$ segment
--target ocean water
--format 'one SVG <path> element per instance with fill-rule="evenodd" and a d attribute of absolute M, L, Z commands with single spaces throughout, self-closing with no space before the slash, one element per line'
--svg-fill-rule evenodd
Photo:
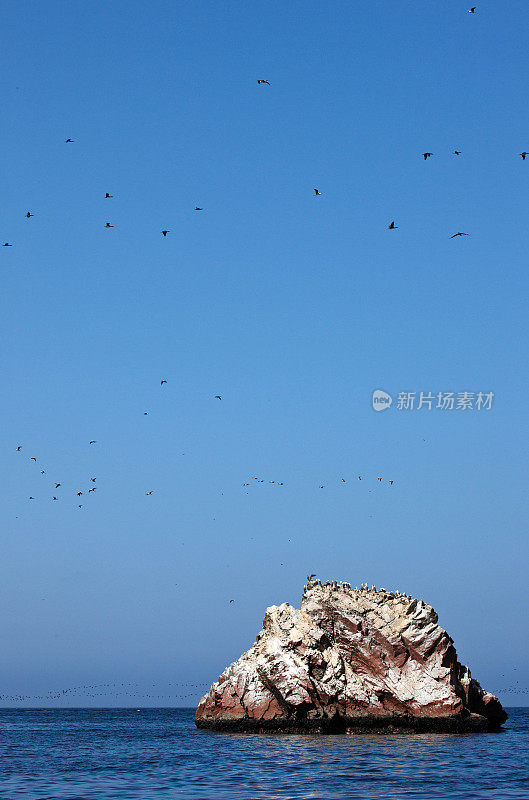
<path fill-rule="evenodd" d="M 352 736 L 289 736 L 222 734 L 197 730 L 194 725 L 194 709 L 150 709 L 0 710 L 0 800 L 160 800 L 183 797 L 189 800 L 254 800 L 288 800 L 301 799 L 322 800 L 438 798 L 464 800 L 529 800 L 529 709 L 509 709 L 510 717 L 503 731 L 495 734 Z"/>

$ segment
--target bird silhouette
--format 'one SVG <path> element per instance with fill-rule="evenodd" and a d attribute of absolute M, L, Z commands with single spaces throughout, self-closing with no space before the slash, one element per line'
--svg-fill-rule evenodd
<path fill-rule="evenodd" d="M 116 226 L 110 224 L 109 222 L 106 222 L 105 227 L 108 228 L 112 228 Z"/>
<path fill-rule="evenodd" d="M 394 221 L 392 221 L 388 227 L 390 229 L 396 229 L 399 227 L 395 225 Z"/>
<path fill-rule="evenodd" d="M 61 483 L 56 483 L 55 488 L 57 488 L 61 487 Z"/>
<path fill-rule="evenodd" d="M 96 440 L 92 440 L 88 443 L 91 445 L 97 443 Z"/>
<path fill-rule="evenodd" d="M 105 195 L 105 199 L 110 199 L 114 197 L 107 192 Z"/>
<path fill-rule="evenodd" d="M 21 446 L 17 446 L 16 450 L 19 451 L 21 451 Z"/>
<path fill-rule="evenodd" d="M 216 399 L 222 400 L 222 397 L 220 395 L 216 395 L 215 398 Z"/>
<path fill-rule="evenodd" d="M 72 140 L 71 138 L 69 138 L 64 141 L 67 143 L 72 143 L 76 140 Z"/>
<path fill-rule="evenodd" d="M 96 477 L 94 477 L 90 479 L 93 483 L 94 482 L 96 481 Z"/>
<path fill-rule="evenodd" d="M 524 160 L 525 162 L 526 156 L 529 154 L 525 151 L 520 154 L 522 158 L 522 160 Z"/>
<path fill-rule="evenodd" d="M 454 238 L 460 236 L 469 236 L 470 234 L 462 232 L 458 232 L 456 233 L 450 237 L 448 238 Z"/>
<path fill-rule="evenodd" d="M 25 216 L 29 219 L 29 218 L 34 216 L 34 214 L 33 214 L 29 211 L 28 210 Z"/>
<path fill-rule="evenodd" d="M 257 80 L 258 84 L 265 84 L 270 85 L 269 81 L 264 79 L 259 79 Z"/>
<path fill-rule="evenodd" d="M 13 245 L 7 242 L 6 242 L 2 245 L 5 247 L 9 247 L 13 246 Z"/>
<path fill-rule="evenodd" d="M 314 196 L 319 196 L 323 193 L 316 188 L 314 188 Z"/>
<path fill-rule="evenodd" d="M 476 7 L 472 7 L 469 9 L 469 13 L 475 13 L 476 9 Z"/>
<path fill-rule="evenodd" d="M 55 501 L 57 500 L 57 497 L 55 496 L 54 495 L 52 499 Z"/>
<path fill-rule="evenodd" d="M 35 462 L 38 460 L 34 457 L 30 457 L 32 458 L 29 460 L 33 460 Z"/>
<path fill-rule="evenodd" d="M 82 491 L 78 491 L 77 494 L 79 496 L 80 496 L 84 493 Z"/>
<path fill-rule="evenodd" d="M 430 152 L 426 152 L 422 154 L 425 161 L 434 154 Z"/>
<path fill-rule="evenodd" d="M 148 491 L 150 492 L 146 492 L 147 497 L 148 496 L 153 494 L 153 491 Z"/>
<path fill-rule="evenodd" d="M 165 238 L 167 234 L 167 233 L 171 231 L 168 230 L 162 230 L 162 233 Z"/>
<path fill-rule="evenodd" d="M 42 473 L 40 474 L 45 474 L 45 471 L 43 470 L 39 471 Z"/>
<path fill-rule="evenodd" d="M 163 379 L 161 381 L 161 385 L 166 384 L 167 384 L 167 380 Z"/>
<path fill-rule="evenodd" d="M 98 487 L 92 487 L 94 488 L 90 488 L 88 491 L 89 493 L 92 492 L 96 491 L 96 488 Z"/>
<path fill-rule="evenodd" d="M 204 208 L 197 207 L 196 206 L 194 210 L 197 211 L 202 211 L 203 209 Z"/>
<path fill-rule="evenodd" d="M 461 155 L 461 151 L 454 150 L 453 153 L 457 155 Z"/>

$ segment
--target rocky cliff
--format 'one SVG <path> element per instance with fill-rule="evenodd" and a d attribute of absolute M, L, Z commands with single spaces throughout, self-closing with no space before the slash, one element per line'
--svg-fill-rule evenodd
<path fill-rule="evenodd" d="M 197 727 L 219 730 L 338 733 L 495 730 L 506 720 L 507 716 L 497 698 L 483 690 L 467 668 L 458 662 L 452 639 L 437 623 L 437 615 L 431 606 L 404 594 L 333 582 L 310 581 L 304 590 L 301 611 L 286 603 L 266 609 L 262 630 L 251 648 L 226 669 L 200 702 L 196 714 Z"/>

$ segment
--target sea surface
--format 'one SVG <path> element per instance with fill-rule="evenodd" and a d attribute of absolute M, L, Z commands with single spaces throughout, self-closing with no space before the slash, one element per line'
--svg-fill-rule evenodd
<path fill-rule="evenodd" d="M 0 800 L 162 800 L 182 797 L 191 800 L 254 800 L 286 800 L 302 798 L 322 800 L 438 798 L 460 800 L 529 800 L 529 708 L 513 708 L 503 731 L 495 734 L 436 734 L 369 736 L 315 736 L 222 734 L 196 730 L 193 709 L 137 709 L 0 710 Z"/>

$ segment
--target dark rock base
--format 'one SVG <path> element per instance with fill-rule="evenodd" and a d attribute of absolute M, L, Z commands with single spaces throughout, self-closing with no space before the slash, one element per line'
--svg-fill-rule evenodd
<path fill-rule="evenodd" d="M 470 714 L 465 715 L 438 717 L 416 717 L 409 715 L 396 714 L 384 716 L 366 715 L 351 717 L 338 716 L 331 718 L 294 718 L 263 720 L 248 718 L 201 718 L 195 720 L 197 728 L 221 732 L 274 734 L 303 734 L 348 735 L 366 734 L 373 735 L 432 733 L 454 733 L 487 732 L 501 730 L 501 725 L 492 722 L 482 715 Z"/>

